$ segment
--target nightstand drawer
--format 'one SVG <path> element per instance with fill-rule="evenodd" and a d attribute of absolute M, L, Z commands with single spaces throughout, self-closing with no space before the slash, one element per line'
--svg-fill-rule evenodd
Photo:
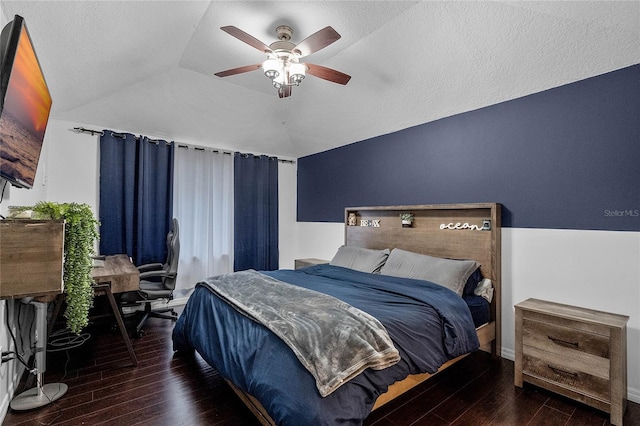
<path fill-rule="evenodd" d="M 571 349 L 563 348 L 556 352 L 552 352 L 523 344 L 522 349 L 522 354 L 528 356 L 545 360 L 557 367 L 569 371 L 580 372 L 604 379 L 608 381 L 610 377 L 610 363 L 609 359 L 589 354 Z"/>
<path fill-rule="evenodd" d="M 552 318 L 546 318 L 548 322 L 541 322 L 537 320 L 526 319 L 526 315 L 523 319 L 523 344 L 542 349 L 546 351 L 576 357 L 580 357 L 582 353 L 609 359 L 609 336 L 587 332 L 559 325 L 562 322 Z"/>
<path fill-rule="evenodd" d="M 543 359 L 524 354 L 523 357 L 523 375 L 557 385 L 558 386 L 572 392 L 576 392 L 608 403 L 610 400 L 610 383 L 608 379 L 594 376 L 578 370 L 566 365 L 555 364 L 547 359 Z"/>

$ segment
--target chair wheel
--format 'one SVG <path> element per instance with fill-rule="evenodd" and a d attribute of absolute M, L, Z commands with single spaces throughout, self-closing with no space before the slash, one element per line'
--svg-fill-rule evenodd
<path fill-rule="evenodd" d="M 111 333 L 115 333 L 117 332 L 119 328 L 117 324 L 112 324 L 110 328 Z"/>
<path fill-rule="evenodd" d="M 136 337 L 138 338 L 142 338 L 143 337 L 145 333 L 144 330 L 138 330 L 136 333 Z"/>

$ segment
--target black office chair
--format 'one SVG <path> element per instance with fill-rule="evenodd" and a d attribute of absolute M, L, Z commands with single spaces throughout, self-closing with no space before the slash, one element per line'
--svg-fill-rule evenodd
<path fill-rule="evenodd" d="M 127 306 L 144 304 L 144 309 L 143 316 L 136 327 L 136 335 L 141 338 L 144 333 L 142 328 L 149 317 L 155 317 L 169 319 L 173 321 L 177 321 L 177 314 L 171 307 L 156 309 L 152 309 L 151 303 L 161 299 L 166 299 L 167 303 L 173 298 L 173 294 L 176 284 L 180 247 L 179 238 L 179 225 L 177 219 L 173 218 L 171 230 L 167 235 L 167 244 L 168 254 L 165 264 L 158 263 L 142 265 L 138 267 L 140 274 L 140 287 L 138 291 L 126 293 L 121 296 L 121 301 L 123 306 Z"/>

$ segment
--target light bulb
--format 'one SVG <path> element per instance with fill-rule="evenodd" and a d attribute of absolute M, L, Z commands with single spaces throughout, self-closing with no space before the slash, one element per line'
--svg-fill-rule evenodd
<path fill-rule="evenodd" d="M 265 76 L 273 80 L 281 74 L 281 70 L 282 64 L 278 59 L 273 58 L 269 58 L 263 62 L 262 67 L 264 71 Z"/>
<path fill-rule="evenodd" d="M 304 64 L 296 63 L 292 63 L 289 68 L 290 80 L 294 85 L 299 85 L 305 77 L 306 73 L 306 67 Z"/>

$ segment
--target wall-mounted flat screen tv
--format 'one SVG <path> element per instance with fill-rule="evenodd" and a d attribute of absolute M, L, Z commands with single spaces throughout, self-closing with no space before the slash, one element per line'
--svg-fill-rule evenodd
<path fill-rule="evenodd" d="M 0 70 L 0 177 L 5 179 L 15 186 L 27 188 L 33 187 L 35 176 L 52 103 L 51 97 L 28 31 L 23 18 L 16 15 L 13 21 L 6 25 L 0 36 L 1 61 Z"/>

